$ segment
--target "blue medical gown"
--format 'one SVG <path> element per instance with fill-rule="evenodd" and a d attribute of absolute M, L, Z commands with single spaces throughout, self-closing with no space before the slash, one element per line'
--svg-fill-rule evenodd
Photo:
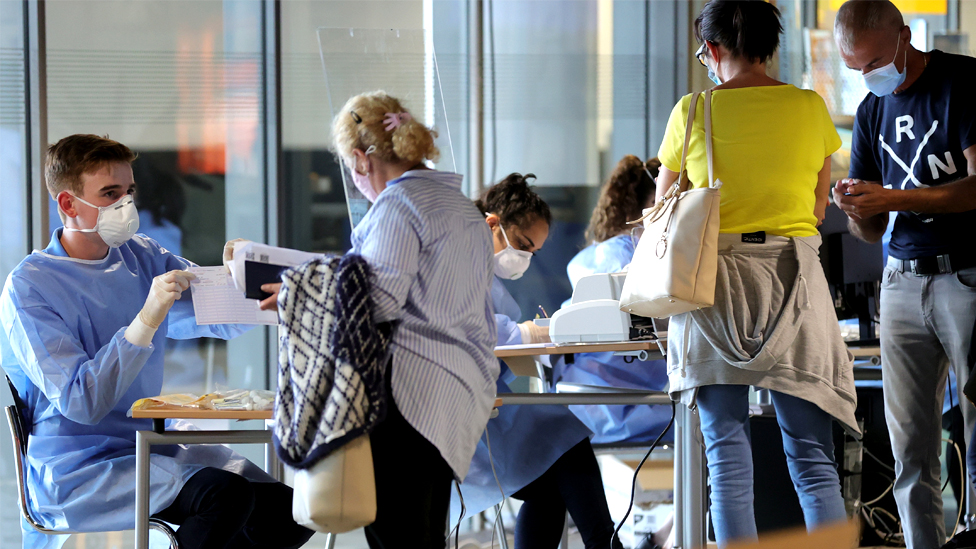
<path fill-rule="evenodd" d="M 228 339 L 245 331 L 245 326 L 196 326 L 189 290 L 176 302 L 148 348 L 135 346 L 123 337 L 125 329 L 142 308 L 154 277 L 171 270 L 187 268 L 191 263 L 160 248 L 154 240 L 139 234 L 102 260 L 86 261 L 68 257 L 60 242 L 58 228 L 47 249 L 33 252 L 9 275 L 0 298 L 0 355 L 2 366 L 29 408 L 31 428 L 26 466 L 33 516 L 46 527 L 79 531 L 113 531 L 134 528 L 135 476 L 135 431 L 152 429 L 151 420 L 127 418 L 127 411 L 135 400 L 160 394 L 163 381 L 165 338 L 184 339 L 207 336 Z M 224 446 L 152 446 L 150 510 L 154 514 L 170 505 L 186 481 L 205 466 L 222 468 L 256 480 L 272 480 L 256 466 Z M 60 547 L 67 536 L 45 536 L 24 525 L 24 548 Z M 192 429 L 186 422 L 170 422 L 169 429 Z"/>
<path fill-rule="evenodd" d="M 553 364 L 555 381 L 581 384 L 655 390 L 664 390 L 668 383 L 665 360 L 625 362 L 624 357 L 616 356 L 611 353 L 585 353 L 575 355 L 573 364 L 567 364 L 561 359 Z M 594 433 L 592 443 L 641 442 L 653 441 L 667 425 L 670 419 L 670 406 L 617 406 L 589 405 L 569 407 Z M 581 277 L 594 274 L 619 272 L 631 262 L 636 247 L 630 235 L 624 234 L 586 247 L 573 258 L 567 267 L 567 272 L 574 288 Z M 674 440 L 672 431 L 663 440 Z"/>
<path fill-rule="evenodd" d="M 593 433 L 564 406 L 544 405 L 529 405 L 519 406 L 505 405 L 500 407 L 498 416 L 489 420 L 486 428 L 487 436 L 483 434 L 478 444 L 467 475 L 461 485 L 467 515 L 477 513 L 502 501 L 499 484 L 507 497 L 529 484 L 544 473 L 567 451 Z M 498 332 L 498 346 L 523 344 L 517 323 L 522 311 L 497 276 L 493 281 L 491 291 Z M 512 392 L 508 385 L 516 376 L 502 362 L 501 374 L 497 382 L 498 394 Z M 452 491 L 451 522 L 456 522 L 460 514 L 460 504 L 456 491 Z M 492 460 L 498 478 L 497 484 L 492 472 Z M 493 459 L 489 461 L 489 441 Z"/>

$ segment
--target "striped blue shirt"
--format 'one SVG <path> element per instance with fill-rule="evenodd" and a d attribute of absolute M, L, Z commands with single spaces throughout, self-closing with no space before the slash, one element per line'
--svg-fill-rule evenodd
<path fill-rule="evenodd" d="M 499 364 L 493 353 L 497 337 L 490 292 L 493 276 L 493 248 L 490 232 L 482 214 L 461 191 L 462 175 L 428 170 L 413 170 L 390 182 L 352 234 L 353 253 L 361 254 L 371 266 L 373 277 L 372 295 L 375 322 L 400 320 L 392 342 L 392 394 L 405 419 L 437 448 L 460 480 L 465 477 L 477 444 L 493 406 Z"/>

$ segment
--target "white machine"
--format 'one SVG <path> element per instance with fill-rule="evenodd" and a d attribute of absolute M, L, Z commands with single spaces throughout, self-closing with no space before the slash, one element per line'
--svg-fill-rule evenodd
<path fill-rule="evenodd" d="M 652 319 L 634 316 L 620 310 L 619 299 L 627 272 L 607 274 L 597 274 L 584 277 L 577 282 L 570 304 L 555 312 L 550 319 L 549 330 L 551 340 L 556 343 L 616 342 L 655 337 Z"/>

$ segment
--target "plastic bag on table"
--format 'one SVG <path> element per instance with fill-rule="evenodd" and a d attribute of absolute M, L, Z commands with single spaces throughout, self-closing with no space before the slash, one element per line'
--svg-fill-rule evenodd
<path fill-rule="evenodd" d="M 275 392 L 266 390 L 231 389 L 217 385 L 218 391 L 202 396 L 202 407 L 215 410 L 269 410 L 273 409 L 275 396 Z"/>

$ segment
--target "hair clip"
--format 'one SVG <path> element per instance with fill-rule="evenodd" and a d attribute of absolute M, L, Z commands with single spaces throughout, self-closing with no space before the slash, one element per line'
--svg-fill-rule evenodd
<path fill-rule="evenodd" d="M 398 113 L 387 113 L 383 121 L 385 125 L 385 130 L 389 132 L 394 130 L 404 122 L 412 119 L 411 113 L 403 112 Z"/>
<path fill-rule="evenodd" d="M 350 114 L 355 123 L 358 124 L 362 123 L 362 118 L 354 111 L 350 111 Z"/>

